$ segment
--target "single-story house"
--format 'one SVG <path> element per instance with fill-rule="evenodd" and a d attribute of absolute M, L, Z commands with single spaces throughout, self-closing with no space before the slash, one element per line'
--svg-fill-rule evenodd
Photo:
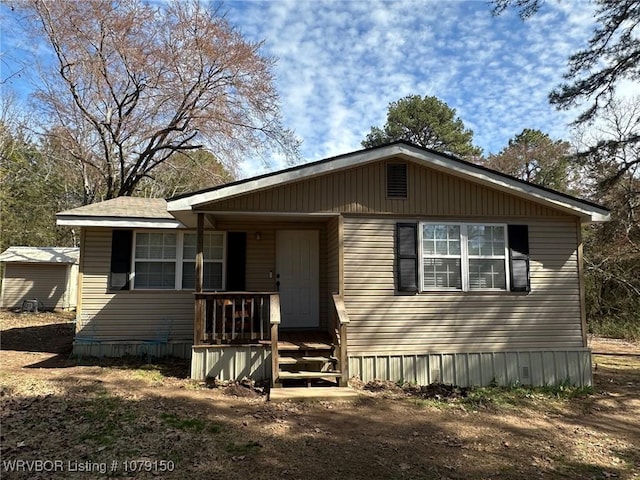
<path fill-rule="evenodd" d="M 139 344 L 158 338 L 158 352 L 190 358 L 192 378 L 216 377 L 225 379 L 247 376 L 270 379 L 275 386 L 292 380 L 331 379 L 345 385 L 347 378 L 404 380 L 424 384 L 439 382 L 461 385 L 591 383 L 591 357 L 586 340 L 581 228 L 585 223 L 608 221 L 609 211 L 600 205 L 542 188 L 462 160 L 404 142 L 395 142 L 167 199 L 119 198 L 59 213 L 58 225 L 82 227 L 78 316 L 79 337 L 85 328 L 100 345 L 77 343 L 76 352 L 89 347 L 107 356 L 134 353 Z"/>
<path fill-rule="evenodd" d="M 7 249 L 0 256 L 0 261 L 4 265 L 0 295 L 0 308 L 7 309 L 22 308 L 25 300 L 31 308 L 50 310 L 59 309 L 70 310 L 76 307 L 77 295 L 78 267 L 80 248 L 67 247 L 37 247 L 15 246 Z"/>

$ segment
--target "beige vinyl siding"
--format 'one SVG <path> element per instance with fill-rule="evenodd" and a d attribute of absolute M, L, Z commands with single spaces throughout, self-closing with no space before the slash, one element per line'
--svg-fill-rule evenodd
<path fill-rule="evenodd" d="M 319 270 L 320 320 L 320 327 L 326 327 L 332 291 L 328 283 L 328 275 L 327 222 L 310 221 L 305 220 L 301 221 L 235 221 L 216 218 L 216 228 L 221 231 L 247 232 L 247 247 L 246 288 L 250 291 L 276 291 L 276 230 L 301 230 L 310 229 L 319 231 L 319 258 L 320 266 Z M 260 233 L 260 240 L 256 240 L 256 233 Z M 273 273 L 270 279 L 269 272 Z"/>
<path fill-rule="evenodd" d="M 328 291 L 329 294 L 338 293 L 340 289 L 339 254 L 340 256 L 339 235 L 339 218 L 335 217 L 328 222 L 327 227 L 327 269 Z"/>
<path fill-rule="evenodd" d="M 340 292 L 340 246 L 339 239 L 340 219 L 336 217 L 327 222 L 327 283 L 328 281 L 327 290 L 328 294 L 326 298 L 328 316 L 333 315 L 334 310 L 332 294 Z"/>
<path fill-rule="evenodd" d="M 193 333 L 194 297 L 192 291 L 146 291 L 140 290 L 109 292 L 107 287 L 110 268 L 112 234 L 110 229 L 86 229 L 84 237 L 83 251 L 82 300 L 82 310 L 79 327 L 93 322 L 92 334 L 98 339 L 107 340 L 131 341 L 155 338 L 161 322 L 170 320 L 172 324 L 170 336 L 170 341 L 192 341 Z"/>
<path fill-rule="evenodd" d="M 42 306 L 47 309 L 65 309 L 75 306 L 74 289 L 70 292 L 71 275 L 72 277 L 71 266 L 67 264 L 50 264 L 7 262 L 5 266 L 4 277 L 2 285 L 2 308 L 14 308 L 21 307 L 24 299 L 38 299 Z"/>
<path fill-rule="evenodd" d="M 107 340 L 129 340 L 150 339 L 154 337 L 160 323 L 169 319 L 172 321 L 171 341 L 193 341 L 194 297 L 192 291 L 159 290 L 155 291 L 136 290 L 115 292 L 107 291 L 110 266 L 111 244 L 111 229 L 86 229 L 83 247 L 82 306 L 81 323 L 94 322 L 97 337 Z M 314 229 L 319 231 L 320 241 L 320 325 L 325 327 L 330 304 L 330 292 L 327 281 L 327 231 L 325 222 L 239 222 L 219 220 L 215 222 L 218 231 L 247 232 L 246 287 L 248 291 L 275 291 L 276 231 L 280 229 Z M 258 231 L 261 239 L 255 238 Z M 225 268 L 235 268 L 232 264 Z"/>
<path fill-rule="evenodd" d="M 396 220 L 381 218 L 345 217 L 344 226 L 345 301 L 351 320 L 349 331 L 349 353 L 354 355 L 375 352 L 409 353 L 514 350 L 545 348 L 582 348 L 579 287 L 576 250 L 577 246 L 576 222 L 572 217 L 526 220 L 519 218 L 456 218 L 455 221 L 494 222 L 528 224 L 531 265 L 531 292 L 527 294 L 504 292 L 435 292 L 406 295 L 395 291 L 394 237 Z"/>
<path fill-rule="evenodd" d="M 246 268 L 245 272 L 246 278 L 246 289 L 249 291 L 271 292 L 276 290 L 275 279 L 275 231 L 270 224 L 245 222 L 225 221 L 217 218 L 216 223 L 217 230 L 232 232 L 246 232 L 247 236 Z M 234 268 L 234 265 L 227 265 L 227 268 Z M 258 232 L 260 236 L 259 240 L 255 237 Z"/>
<path fill-rule="evenodd" d="M 561 216 L 558 211 L 523 199 L 507 193 L 476 184 L 412 162 L 408 162 L 408 199 L 386 199 L 386 163 L 395 163 L 397 159 L 388 162 L 379 162 L 327 174 L 310 179 L 210 204 L 202 208 L 212 211 L 287 212 L 333 212 L 375 214 L 381 213 L 411 215 L 485 216 Z"/>

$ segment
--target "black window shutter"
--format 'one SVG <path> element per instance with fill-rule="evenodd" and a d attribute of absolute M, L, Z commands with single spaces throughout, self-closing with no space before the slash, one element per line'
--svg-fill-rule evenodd
<path fill-rule="evenodd" d="M 226 283 L 226 289 L 229 291 L 246 291 L 246 256 L 247 236 L 246 232 L 229 232 L 227 236 Z"/>
<path fill-rule="evenodd" d="M 131 261 L 133 237 L 133 230 L 112 230 L 111 264 L 109 280 L 109 290 L 129 290 L 130 286 L 129 279 L 131 271 Z"/>
<path fill-rule="evenodd" d="M 510 266 L 510 273 L 511 291 L 516 292 L 529 292 L 531 288 L 530 285 L 530 265 L 529 252 L 528 229 L 528 225 L 508 225 L 509 252 Z"/>
<path fill-rule="evenodd" d="M 396 226 L 396 252 L 397 274 L 397 283 L 398 291 L 409 292 L 418 292 L 418 270 L 417 237 L 417 223 L 398 223 Z"/>

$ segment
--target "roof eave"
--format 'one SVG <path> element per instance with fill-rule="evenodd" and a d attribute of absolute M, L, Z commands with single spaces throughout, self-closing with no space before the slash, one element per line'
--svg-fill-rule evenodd
<path fill-rule="evenodd" d="M 175 219 L 144 218 L 132 217 L 102 217 L 90 216 L 64 215 L 58 214 L 56 223 L 58 226 L 83 227 L 100 227 L 123 228 L 154 228 L 173 229 L 184 228 L 184 225 L 179 221 Z"/>
<path fill-rule="evenodd" d="M 311 178 L 315 176 L 393 157 L 401 157 L 411 161 L 426 160 L 431 168 L 439 170 L 526 198 L 580 217 L 583 222 L 605 222 L 609 220 L 609 211 L 578 199 L 535 186 L 466 162 L 461 161 L 405 143 L 395 143 L 381 148 L 364 150 L 325 161 L 317 162 L 298 168 L 260 177 L 175 199 L 167 201 L 167 210 L 171 213 L 191 211 L 209 203 L 232 198 L 240 195 Z"/>
<path fill-rule="evenodd" d="M 295 169 L 258 177 L 239 183 L 233 184 L 209 191 L 197 193 L 189 196 L 167 201 L 167 208 L 168 212 L 191 210 L 197 209 L 199 206 L 219 200 L 232 198 L 246 193 L 260 191 L 277 185 L 279 186 L 331 172 L 339 171 L 356 165 L 360 165 L 399 155 L 404 151 L 403 144 L 393 144 L 379 149 L 369 149 L 337 157 L 328 161 L 315 162 Z"/>

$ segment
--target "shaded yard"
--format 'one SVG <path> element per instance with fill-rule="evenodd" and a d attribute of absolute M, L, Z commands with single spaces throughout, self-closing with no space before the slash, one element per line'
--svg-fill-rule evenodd
<path fill-rule="evenodd" d="M 1 450 L 1 478 L 32 479 L 158 478 L 169 479 L 299 479 L 364 478 L 368 479 L 565 478 L 577 479 L 640 478 L 640 347 L 630 343 L 592 339 L 596 365 L 594 394 L 573 398 L 525 390 L 516 396 L 488 393 L 477 402 L 439 402 L 406 397 L 393 389 L 363 393 L 355 403 L 272 404 L 244 389 L 207 388 L 188 379 L 185 362 L 149 365 L 136 361 L 69 362 L 71 317 L 53 314 L 23 315 L 0 313 L 2 331 L 0 356 Z M 36 463 L 17 472 L 15 460 L 45 462 L 38 473 Z"/>

